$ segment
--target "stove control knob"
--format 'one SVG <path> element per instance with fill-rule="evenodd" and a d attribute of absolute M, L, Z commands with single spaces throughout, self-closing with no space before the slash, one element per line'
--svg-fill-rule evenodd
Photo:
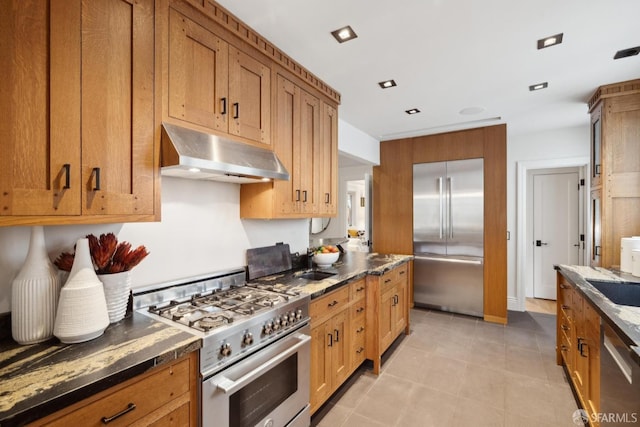
<path fill-rule="evenodd" d="M 265 335 L 269 335 L 273 333 L 274 325 L 272 322 L 268 322 L 264 325 L 263 332 Z"/>
<path fill-rule="evenodd" d="M 280 329 L 281 321 L 281 320 L 279 317 L 275 319 L 273 323 L 273 330 L 276 331 Z"/>
<path fill-rule="evenodd" d="M 243 345 L 248 346 L 252 344 L 253 344 L 254 340 L 253 339 L 253 334 L 249 332 L 248 332 L 244 334 L 243 339 L 242 341 Z"/>
<path fill-rule="evenodd" d="M 289 322 L 288 314 L 287 316 L 286 314 L 282 317 L 281 322 L 281 324 L 283 328 L 287 326 L 288 326 Z"/>
<path fill-rule="evenodd" d="M 290 323 L 294 323 L 297 319 L 294 311 L 291 311 L 288 316 L 289 320 Z"/>
<path fill-rule="evenodd" d="M 229 356 L 232 352 L 231 344 L 229 343 L 223 343 L 220 349 L 220 355 L 224 357 Z"/>
<path fill-rule="evenodd" d="M 297 309 L 295 315 L 296 319 L 300 320 L 301 319 L 303 314 L 302 309 Z"/>

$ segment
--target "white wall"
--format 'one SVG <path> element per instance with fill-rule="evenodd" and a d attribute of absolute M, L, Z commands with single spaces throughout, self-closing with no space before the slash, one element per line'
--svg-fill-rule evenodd
<path fill-rule="evenodd" d="M 526 194 L 517 194 L 517 162 L 521 161 L 589 157 L 590 144 L 589 125 L 584 126 L 558 129 L 550 131 L 515 135 L 511 136 L 507 128 L 507 228 L 510 232 L 512 238 L 508 243 L 508 306 L 510 310 L 519 310 L 517 302 L 518 294 L 518 289 L 525 289 L 517 283 L 517 271 L 516 267 L 517 251 L 516 230 L 517 226 L 516 215 L 517 201 L 519 197 L 526 197 Z"/>
<path fill-rule="evenodd" d="M 351 157 L 355 157 L 364 162 L 375 165 L 380 165 L 380 159 L 379 140 L 376 139 L 356 128 L 343 120 L 339 119 L 338 126 L 338 132 L 339 150 L 341 153 Z"/>
<path fill-rule="evenodd" d="M 305 252 L 308 245 L 308 220 L 241 220 L 239 214 L 239 185 L 224 183 L 186 180 L 162 177 L 162 221 L 155 223 L 137 223 L 71 226 L 45 226 L 45 238 L 49 255 L 53 261 L 62 250 L 70 251 L 77 239 L 91 233 L 96 235 L 107 232 L 115 232 L 120 240 L 129 241 L 133 246 L 145 245 L 150 252 L 149 256 L 133 269 L 132 278 L 134 287 L 165 282 L 171 280 L 246 266 L 246 249 L 270 245 L 279 242 L 289 243 L 292 252 Z M 10 298 L 11 281 L 25 260 L 30 234 L 30 227 L 0 227 L 0 313 L 10 311 Z"/>

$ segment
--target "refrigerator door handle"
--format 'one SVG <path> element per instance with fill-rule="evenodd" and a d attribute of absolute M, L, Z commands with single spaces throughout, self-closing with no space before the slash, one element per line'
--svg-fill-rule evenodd
<path fill-rule="evenodd" d="M 436 257 L 420 256 L 414 255 L 414 259 L 420 260 L 437 261 L 448 262 L 452 263 L 471 264 L 480 265 L 484 262 L 481 259 L 477 260 L 471 260 L 452 258 L 444 258 Z"/>
<path fill-rule="evenodd" d="M 443 178 L 442 176 L 438 178 L 439 190 L 439 237 L 442 241 L 443 237 L 443 225 L 444 217 L 443 210 L 444 206 L 443 193 Z"/>
<path fill-rule="evenodd" d="M 448 224 L 449 238 L 453 238 L 453 226 L 452 205 L 452 179 L 451 177 L 447 177 L 448 183 Z"/>

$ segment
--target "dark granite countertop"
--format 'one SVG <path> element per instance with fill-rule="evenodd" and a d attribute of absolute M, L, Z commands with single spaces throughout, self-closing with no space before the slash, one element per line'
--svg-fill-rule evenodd
<path fill-rule="evenodd" d="M 310 280 L 299 277 L 305 271 L 292 271 L 263 277 L 252 281 L 267 284 L 300 292 L 310 294 L 313 299 L 367 275 L 381 275 L 390 270 L 413 259 L 413 255 L 384 254 L 347 251 L 341 254 L 337 262 L 330 267 L 324 268 L 313 267 L 320 271 L 330 273 L 334 275 L 321 280 Z"/>
<path fill-rule="evenodd" d="M 586 266 L 576 266 L 560 265 L 555 268 L 575 285 L 580 293 L 589 300 L 605 321 L 624 339 L 626 338 L 627 344 L 631 346 L 632 355 L 640 366 L 640 307 L 635 307 L 616 304 L 612 302 L 586 280 L 591 279 L 609 281 L 616 281 L 639 282 L 638 278 L 630 275 L 600 268 L 594 268 Z"/>
<path fill-rule="evenodd" d="M 0 342 L 0 427 L 22 425 L 40 418 L 117 384 L 143 373 L 156 366 L 170 362 L 201 347 L 201 339 L 140 314 L 135 313 L 131 316 L 109 326 L 101 337 L 84 343 L 67 345 L 61 343 L 55 338 L 45 343 L 23 346 L 19 345 L 9 338 Z"/>

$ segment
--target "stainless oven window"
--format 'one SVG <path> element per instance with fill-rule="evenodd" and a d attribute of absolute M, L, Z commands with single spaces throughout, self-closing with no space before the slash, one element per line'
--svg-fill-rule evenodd
<path fill-rule="evenodd" d="M 296 393 L 298 385 L 298 353 L 295 353 L 265 373 L 231 395 L 229 401 L 229 427 L 252 427 L 269 414 L 288 398 Z"/>

